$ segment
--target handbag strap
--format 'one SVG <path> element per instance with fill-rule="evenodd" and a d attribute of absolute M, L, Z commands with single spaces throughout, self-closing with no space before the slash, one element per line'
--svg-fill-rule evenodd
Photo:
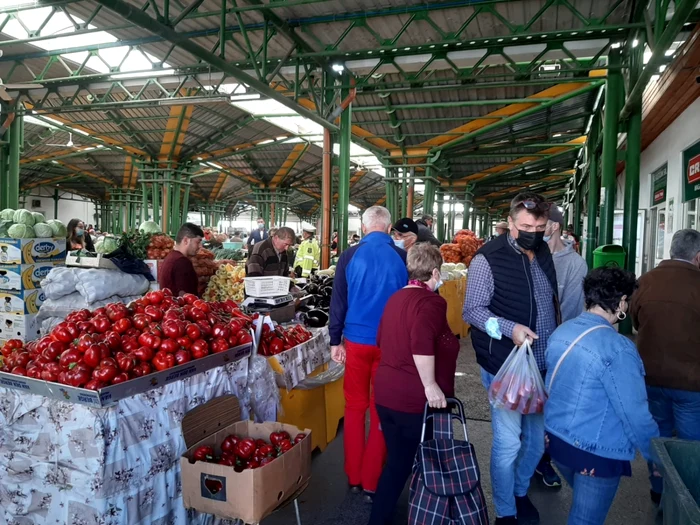
<path fill-rule="evenodd" d="M 612 327 L 604 325 L 597 325 L 588 329 L 579 335 L 569 346 L 564 352 L 557 362 L 554 369 L 550 380 L 549 389 L 551 392 L 552 385 L 558 371 L 560 367 L 564 360 L 572 350 L 576 344 L 580 342 L 585 336 L 594 331 L 603 328 L 608 328 L 612 329 Z"/>

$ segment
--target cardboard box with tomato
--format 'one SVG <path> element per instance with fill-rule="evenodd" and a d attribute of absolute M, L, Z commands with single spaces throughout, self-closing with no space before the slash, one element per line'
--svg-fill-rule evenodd
<path fill-rule="evenodd" d="M 206 436 L 190 447 L 181 459 L 182 494 L 185 507 L 228 519 L 239 519 L 246 523 L 258 523 L 291 497 L 296 497 L 308 484 L 311 474 L 311 430 L 299 430 L 296 426 L 275 422 L 255 423 L 251 421 L 237 421 L 223 426 L 215 417 L 196 425 L 197 434 Z M 228 436 L 233 435 L 270 441 L 271 434 L 282 431 L 288 433 L 293 438 L 301 433 L 306 435 L 282 454 L 259 467 L 240 471 L 240 467 L 231 466 L 199 460 L 195 462 L 195 455 L 202 452 L 201 447 L 211 447 L 215 456 L 222 456 L 222 445 Z M 193 443 L 185 435 L 186 443 Z M 225 410 L 229 415 L 232 410 Z M 186 424 L 183 420 L 183 431 Z"/>

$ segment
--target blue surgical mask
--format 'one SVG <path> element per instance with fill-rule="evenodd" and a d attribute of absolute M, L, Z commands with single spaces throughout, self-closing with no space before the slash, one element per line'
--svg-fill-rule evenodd
<path fill-rule="evenodd" d="M 258 223 L 258 229 L 264 229 L 264 223 Z"/>
<path fill-rule="evenodd" d="M 84 229 L 78 228 L 75 231 L 76 235 L 79 237 L 83 236 L 84 234 Z"/>
<path fill-rule="evenodd" d="M 394 241 L 393 241 L 396 246 L 402 249 L 405 249 L 405 243 L 403 239 L 394 239 Z"/>
<path fill-rule="evenodd" d="M 443 284 L 443 281 L 441 280 L 439 280 L 436 285 L 434 289 L 434 290 L 436 293 Z"/>
<path fill-rule="evenodd" d="M 550 241 L 552 237 L 550 234 L 549 236 L 545 235 L 543 238 L 544 243 L 545 242 L 549 242 L 549 239 Z"/>

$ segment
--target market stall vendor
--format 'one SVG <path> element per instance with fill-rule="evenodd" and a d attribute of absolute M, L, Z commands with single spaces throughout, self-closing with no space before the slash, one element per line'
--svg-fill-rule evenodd
<path fill-rule="evenodd" d="M 246 275 L 249 277 L 272 276 L 289 276 L 289 260 L 287 254 L 287 249 L 295 243 L 295 233 L 290 227 L 282 227 L 272 232 L 269 238 L 262 242 L 255 244 L 246 265 Z"/>
<path fill-rule="evenodd" d="M 200 247 L 204 234 L 200 227 L 191 223 L 184 223 L 178 231 L 173 250 L 166 256 L 158 273 L 158 280 L 161 288 L 169 288 L 175 296 L 191 293 L 197 295 L 198 291 L 198 279 L 192 263 L 189 257 L 195 256 Z"/>
<path fill-rule="evenodd" d="M 82 220 L 74 218 L 69 221 L 67 228 L 67 242 L 68 250 L 86 250 L 92 252 L 96 251 L 95 250 L 94 244 L 89 233 L 85 229 L 85 225 Z"/>
<path fill-rule="evenodd" d="M 295 272 L 297 276 L 306 278 L 310 276 L 313 270 L 319 270 L 320 252 L 320 248 L 318 243 L 314 236 L 316 228 L 312 226 L 303 228 L 303 239 L 298 248 L 294 265 Z"/>

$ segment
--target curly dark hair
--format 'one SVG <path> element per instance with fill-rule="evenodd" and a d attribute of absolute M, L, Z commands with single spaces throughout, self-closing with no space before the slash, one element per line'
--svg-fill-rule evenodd
<path fill-rule="evenodd" d="M 611 313 L 615 312 L 623 296 L 626 296 L 628 304 L 631 297 L 638 286 L 636 276 L 632 272 L 616 267 L 601 267 L 590 271 L 584 279 L 583 286 L 585 298 L 585 304 L 587 309 L 598 306 Z"/>

